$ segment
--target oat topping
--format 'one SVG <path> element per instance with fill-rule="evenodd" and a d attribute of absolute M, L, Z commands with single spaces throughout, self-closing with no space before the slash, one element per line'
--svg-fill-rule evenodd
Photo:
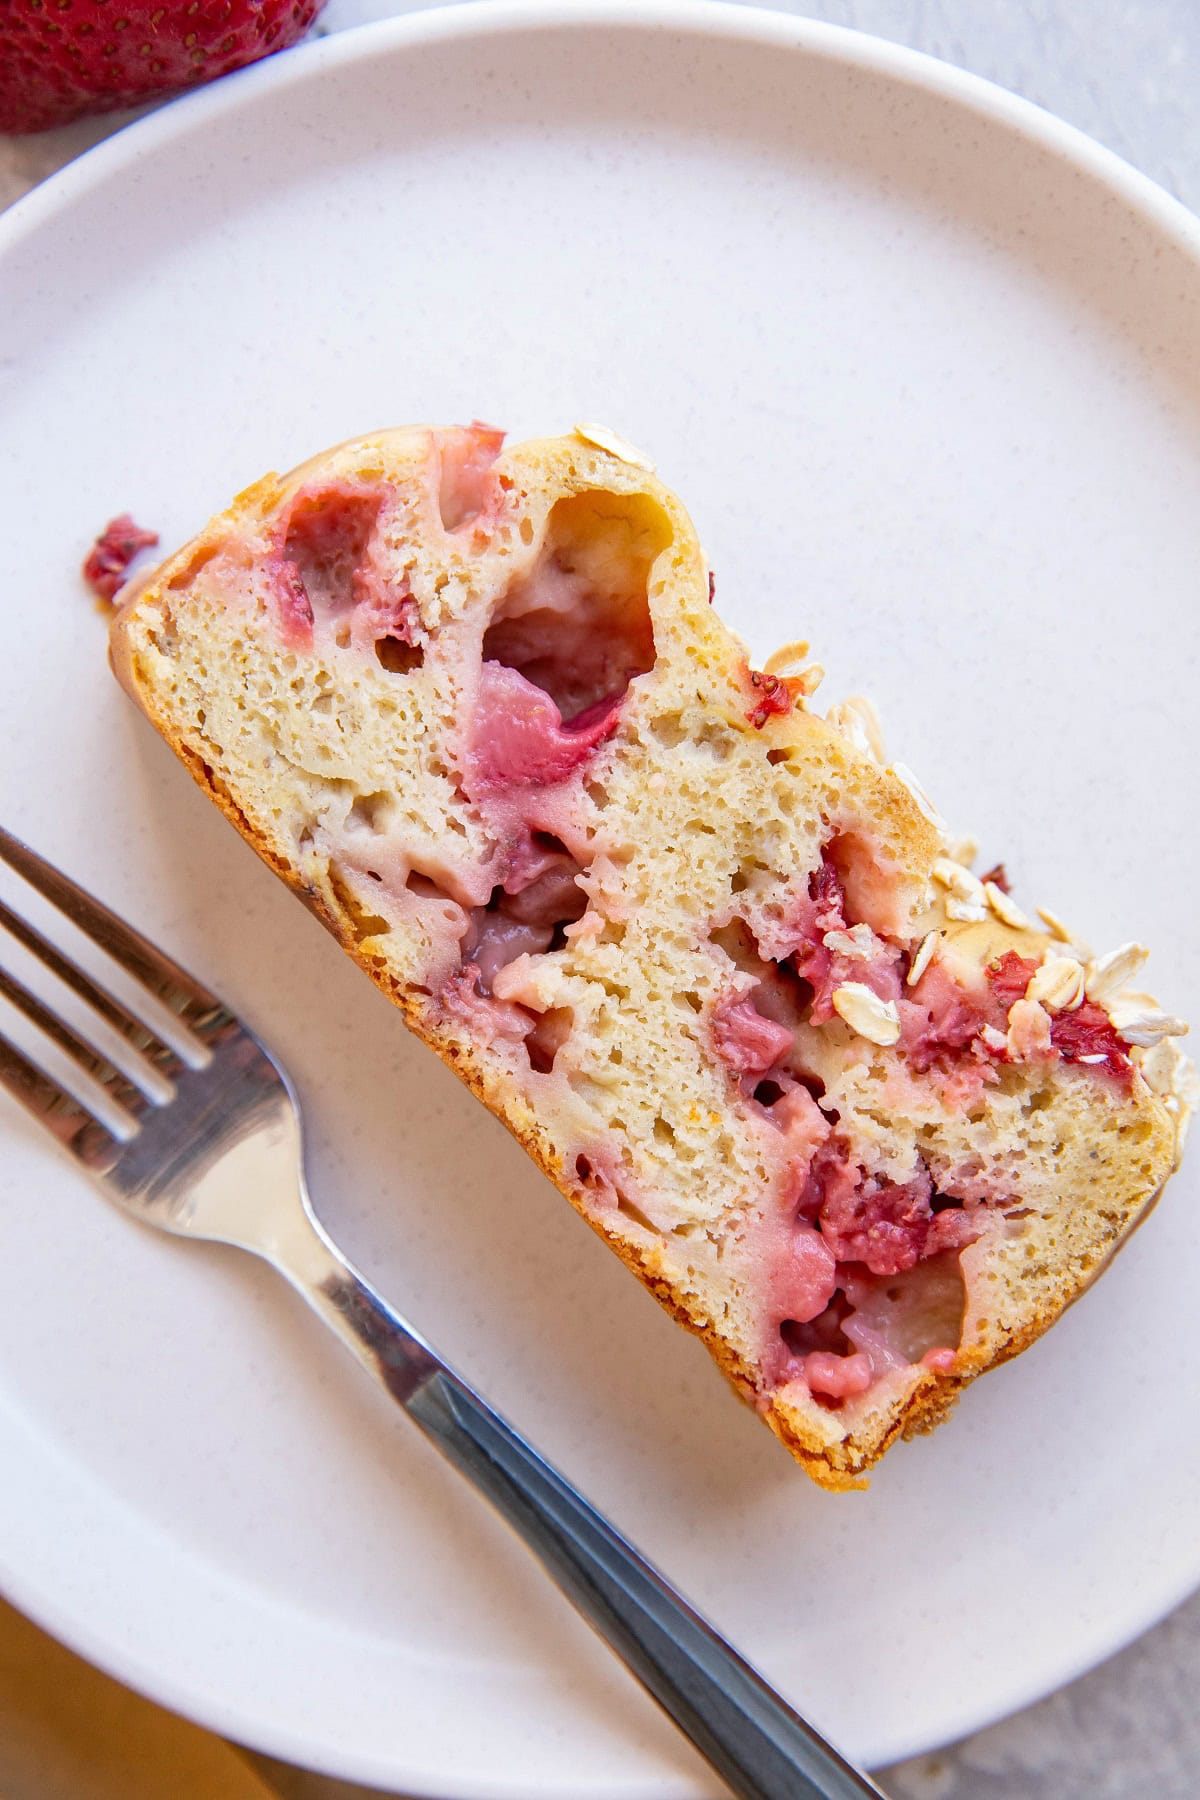
<path fill-rule="evenodd" d="M 1144 996 L 1127 995 L 1109 1003 L 1106 1009 L 1114 1028 L 1128 1043 L 1151 1048 L 1162 1039 L 1184 1035 L 1189 1031 L 1186 1022 L 1161 1010 Z"/>
<path fill-rule="evenodd" d="M 1027 1000 L 1039 1003 L 1051 1012 L 1073 1011 L 1081 1005 L 1084 997 L 1085 973 L 1083 966 L 1073 958 L 1049 954 L 1027 984 L 1025 996 Z"/>
<path fill-rule="evenodd" d="M 979 842 L 972 834 L 962 834 L 954 838 L 947 838 L 944 845 L 946 855 L 954 861 L 969 869 L 974 862 L 979 852 Z"/>
<path fill-rule="evenodd" d="M 847 982 L 836 988 L 832 995 L 832 1005 L 842 1019 L 857 1033 L 877 1045 L 887 1048 L 898 1041 L 901 1029 L 898 1008 L 894 1002 L 884 1001 L 863 983 Z"/>
<path fill-rule="evenodd" d="M 1062 920 L 1048 908 L 1038 907 L 1036 911 L 1053 937 L 1069 947 L 1081 962 L 1087 963 L 1093 954 L 1089 946 L 1066 926 Z"/>
<path fill-rule="evenodd" d="M 992 1025 L 986 1025 L 980 1034 L 983 1041 L 988 1048 L 998 1053 L 1006 1052 L 1008 1045 L 1007 1036 Z"/>
<path fill-rule="evenodd" d="M 862 922 L 847 930 L 833 930 L 824 934 L 822 941 L 827 949 L 853 957 L 870 958 L 879 947 L 879 940 L 870 926 Z"/>
<path fill-rule="evenodd" d="M 1023 929 L 1028 927 L 1030 922 L 1022 911 L 1004 890 L 994 881 L 989 880 L 983 883 L 988 902 L 996 916 L 1004 923 L 1015 929 Z"/>
<path fill-rule="evenodd" d="M 1087 968 L 1086 991 L 1087 998 L 1103 1006 L 1118 996 L 1140 970 L 1148 958 L 1149 950 L 1135 942 L 1130 942 L 1103 956 L 1092 960 Z"/>
<path fill-rule="evenodd" d="M 925 935 L 912 961 L 906 979 L 906 985 L 913 986 L 919 981 L 935 955 L 942 934 L 933 929 Z"/>
<path fill-rule="evenodd" d="M 947 916 L 955 921 L 976 922 L 986 919 L 988 912 L 988 897 L 983 883 L 960 863 L 946 856 L 936 858 L 932 869 L 933 879 L 950 890 L 945 905 Z"/>
<path fill-rule="evenodd" d="M 602 425 L 593 423 L 581 423 L 574 426 L 574 434 L 587 443 L 634 467 L 653 472 L 655 466 L 652 460 L 617 433 Z"/>
<path fill-rule="evenodd" d="M 810 644 L 805 640 L 796 640 L 781 646 L 764 661 L 762 668 L 764 673 L 781 676 L 803 670 L 810 651 Z"/>
<path fill-rule="evenodd" d="M 983 885 L 971 871 L 954 859 L 940 855 L 934 862 L 932 869 L 933 878 L 961 898 L 982 900 L 986 897 Z"/>
<path fill-rule="evenodd" d="M 1044 907 L 1038 907 L 1036 911 L 1053 937 L 1060 941 L 1068 944 L 1073 941 L 1073 935 L 1059 917 L 1049 909 Z"/>
<path fill-rule="evenodd" d="M 1152 1091 L 1162 1097 L 1177 1091 L 1181 1081 L 1192 1066 L 1173 1037 L 1165 1037 L 1149 1048 L 1137 1060 L 1143 1076 Z"/>
<path fill-rule="evenodd" d="M 861 753 L 882 765 L 886 756 L 880 721 L 873 704 L 864 696 L 852 696 L 828 709 L 825 717 L 828 724 L 842 735 Z"/>
<path fill-rule="evenodd" d="M 947 899 L 945 909 L 948 918 L 960 922 L 981 922 L 987 918 L 987 908 L 982 902 L 960 899 L 954 895 Z"/>
<path fill-rule="evenodd" d="M 819 687 L 825 676 L 824 666 L 816 662 L 806 663 L 810 645 L 804 641 L 797 641 L 783 646 L 765 660 L 761 674 L 785 682 L 794 697 L 809 698 Z"/>

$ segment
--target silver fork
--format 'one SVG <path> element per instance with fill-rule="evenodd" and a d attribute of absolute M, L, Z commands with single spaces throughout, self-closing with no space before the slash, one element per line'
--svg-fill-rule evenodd
<path fill-rule="evenodd" d="M 264 1258 L 287 1280 L 391 1396 L 520 1534 L 552 1578 L 737 1794 L 748 1800 L 853 1800 L 881 1792 L 808 1725 L 594 1508 L 462 1380 L 357 1272 L 333 1243 L 312 1210 L 303 1176 L 299 1103 L 285 1072 L 224 1003 L 146 939 L 12 835 L 0 828 L 0 857 L 177 1018 L 185 1055 L 152 1022 L 155 1007 L 132 1009 L 0 900 L 0 925 L 130 1045 L 146 1083 L 131 1081 L 105 1052 L 0 966 L 0 993 L 101 1088 L 121 1115 L 107 1123 L 0 1033 L 0 1083 L 50 1130 L 68 1153 L 134 1218 L 177 1235 L 232 1244 Z"/>

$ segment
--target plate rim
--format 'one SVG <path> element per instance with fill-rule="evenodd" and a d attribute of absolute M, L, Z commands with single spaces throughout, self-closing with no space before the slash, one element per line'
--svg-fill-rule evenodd
<path fill-rule="evenodd" d="M 258 92 L 291 85 L 370 54 L 371 43 L 387 41 L 402 49 L 451 38 L 531 31 L 605 27 L 633 29 L 666 28 L 787 48 L 887 75 L 911 87 L 954 101 L 1092 173 L 1200 260 L 1200 217 L 1158 182 L 1079 127 L 1000 84 L 927 53 L 859 29 L 734 0 L 448 0 L 422 0 L 417 10 L 344 28 L 326 37 L 311 39 L 179 95 L 134 118 L 77 155 L 0 212 L 0 257 L 49 217 L 160 142 L 184 135 L 225 110 L 252 104 Z"/>
<path fill-rule="evenodd" d="M 950 101 L 1092 178 L 1191 259 L 1200 279 L 1200 217 L 1158 183 L 1086 132 L 997 83 L 905 45 L 842 25 L 730 0 L 467 0 L 459 5 L 427 0 L 418 10 L 344 29 L 278 54 L 136 117 L 44 179 L 0 215 L 0 261 L 55 218 L 162 145 L 202 133 L 226 112 L 253 107 L 260 95 L 302 83 L 383 52 L 397 55 L 449 40 L 602 28 L 616 32 L 654 30 L 795 51 L 806 58 L 874 72 L 930 97 Z M 2 1557 L 0 1591 L 43 1628 L 125 1685 L 212 1730 L 313 1770 L 364 1782 L 425 1783 L 431 1772 L 391 1758 L 384 1769 L 370 1753 L 358 1756 L 348 1744 L 305 1736 L 297 1721 L 261 1720 L 254 1710 L 208 1694 L 197 1696 L 169 1671 L 144 1666 L 131 1646 L 81 1616 L 68 1618 L 61 1597 L 42 1592 Z M 1200 1586 L 1200 1547 L 1192 1569 L 1155 1589 L 1148 1582 L 1104 1637 L 1066 1662 L 1056 1688 L 1047 1689 L 1041 1677 L 1011 1688 L 982 1710 L 961 1706 L 937 1745 L 968 1735 L 1058 1690 L 1126 1647 Z M 530 1791 L 504 1779 L 481 1781 L 438 1775 L 448 1800 L 507 1800 Z M 668 1775 L 653 1788 L 640 1781 L 637 1800 L 695 1792 Z M 920 1734 L 889 1749 L 887 1761 L 898 1761 L 937 1747 Z M 13 1414 L 15 1425 L 37 1439 L 36 1422 Z M 632 1786 L 610 1781 L 603 1793 L 633 1796 Z M 588 1782 L 578 1793 L 598 1794 L 603 1790 Z"/>

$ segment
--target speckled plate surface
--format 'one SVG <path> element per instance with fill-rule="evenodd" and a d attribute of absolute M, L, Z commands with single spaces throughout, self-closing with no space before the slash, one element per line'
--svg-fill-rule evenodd
<path fill-rule="evenodd" d="M 973 826 L 1029 903 L 1049 902 L 1104 948 L 1136 933 L 1153 946 L 1152 983 L 1173 1008 L 1200 1017 L 1194 807 L 1200 494 L 1200 226 L 1158 190 L 1074 131 L 968 76 L 867 38 L 749 9 L 582 4 L 450 9 L 366 29 L 285 57 L 155 114 L 66 170 L 0 221 L 0 494 L 6 555 L 0 815 L 141 922 L 255 1019 L 293 1068 L 310 1112 L 313 1185 L 330 1226 L 371 1275 L 829 1731 L 871 1763 L 933 1745 L 1048 1690 L 1146 1626 L 1200 1579 L 1198 1373 L 1182 1350 L 1200 1271 L 1190 1170 L 1099 1287 L 1039 1347 L 971 1392 L 946 1430 L 890 1457 L 866 1496 L 813 1490 L 680 1334 L 225 826 L 118 694 L 75 569 L 95 529 L 126 507 L 176 542 L 259 472 L 381 423 L 487 417 L 525 435 L 599 416 L 651 450 L 698 520 L 725 613 L 761 656 L 781 639 L 810 636 L 834 697 L 865 686 L 880 699 L 893 746 L 956 824 Z M 7 1278 L 0 1327 L 0 1580 L 18 1603 L 108 1669 L 214 1727 L 310 1766 L 454 1800 L 711 1795 L 699 1766 L 493 1521 L 267 1275 L 234 1255 L 156 1240 L 108 1212 L 8 1106 L 0 1112 L 0 1208 Z"/>

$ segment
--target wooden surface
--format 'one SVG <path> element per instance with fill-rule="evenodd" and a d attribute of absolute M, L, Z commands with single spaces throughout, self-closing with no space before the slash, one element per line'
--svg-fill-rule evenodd
<path fill-rule="evenodd" d="M 1200 212 L 1200 0 L 826 0 L 826 4 L 782 4 L 781 9 L 870 31 L 956 63 L 1036 101 L 1101 140 Z M 1190 1800 L 1200 1794 L 1200 1601 L 1198 1596 L 1130 1649 L 1038 1705 L 943 1752 L 882 1772 L 881 1782 L 895 1800 Z M 364 1800 L 369 1791 L 240 1753 L 125 1691 L 0 1605 L 0 1800 L 253 1800 Z M 0 140 L 0 207 L 121 122 L 111 117 L 25 140 Z M 392 0 L 329 0 L 323 29 L 331 30 L 415 8 Z M 1031 1629 L 1037 1597 L 1030 1596 Z"/>
<path fill-rule="evenodd" d="M 274 1791 L 241 1755 L 215 1737 L 129 1692 L 50 1639 L 10 1608 L 0 1602 L 0 1800 L 226 1800 L 273 1800 Z"/>

